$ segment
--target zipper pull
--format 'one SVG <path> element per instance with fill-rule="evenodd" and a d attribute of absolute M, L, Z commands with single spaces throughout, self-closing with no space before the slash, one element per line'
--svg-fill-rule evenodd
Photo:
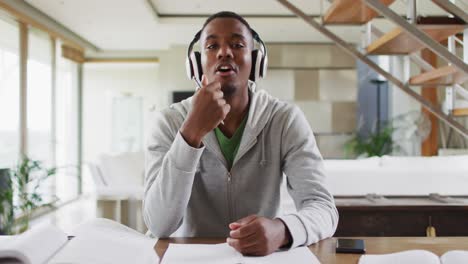
<path fill-rule="evenodd" d="M 231 174 L 229 171 L 227 175 L 228 175 L 228 182 L 231 182 Z"/>

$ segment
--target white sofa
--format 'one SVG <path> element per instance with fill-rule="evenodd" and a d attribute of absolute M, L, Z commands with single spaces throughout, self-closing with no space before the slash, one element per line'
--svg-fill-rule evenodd
<path fill-rule="evenodd" d="M 325 166 L 327 173 L 326 184 L 334 196 L 347 196 L 364 195 L 373 193 L 381 195 L 400 196 L 424 196 L 433 193 L 437 193 L 441 195 L 468 195 L 468 155 L 454 156 L 416 157 L 397 157 L 391 156 L 375 157 L 357 160 L 325 160 Z"/>

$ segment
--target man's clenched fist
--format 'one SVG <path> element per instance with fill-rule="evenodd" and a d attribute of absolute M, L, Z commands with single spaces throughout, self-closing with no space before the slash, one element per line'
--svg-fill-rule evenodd
<path fill-rule="evenodd" d="M 289 232 L 283 222 L 278 219 L 270 219 L 254 215 L 250 215 L 235 222 L 230 224 L 229 227 L 231 229 L 229 238 L 227 238 L 227 243 L 241 253 L 246 255 L 263 256 L 271 254 L 281 247 L 289 244 L 291 240 Z"/>
<path fill-rule="evenodd" d="M 223 97 L 223 93 L 221 89 L 221 84 L 218 82 L 209 83 L 204 75 L 202 78 L 202 87 L 199 88 L 195 94 L 192 101 L 192 109 L 188 115 L 181 128 L 180 131 L 187 143 L 194 147 L 200 147 L 202 138 L 208 133 L 219 125 L 226 117 L 230 110 L 230 106 Z"/>

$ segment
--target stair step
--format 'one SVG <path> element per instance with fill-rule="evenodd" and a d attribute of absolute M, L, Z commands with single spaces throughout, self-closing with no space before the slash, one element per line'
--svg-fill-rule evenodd
<path fill-rule="evenodd" d="M 325 14 L 323 20 L 323 24 L 362 24 L 366 23 L 371 20 L 379 14 L 371 8 L 367 6 L 363 0 L 334 0 L 332 4 Z M 379 1 L 388 6 L 396 0 L 381 0 Z"/>
<path fill-rule="evenodd" d="M 381 55 L 404 54 L 410 54 L 424 48 L 424 46 L 412 36 L 401 28 L 395 28 L 395 29 L 385 34 L 367 47 L 367 53 L 370 55 Z M 438 42 L 440 42 L 446 39 L 450 36 L 463 31 L 466 25 L 456 24 L 418 24 L 417 27 Z"/>
<path fill-rule="evenodd" d="M 458 109 L 453 109 L 452 113 L 454 117 L 455 116 L 468 116 L 468 108 L 456 108 Z"/>
<path fill-rule="evenodd" d="M 457 68 L 452 65 L 446 66 L 422 73 L 418 75 L 411 77 L 409 81 L 410 85 L 452 85 L 458 83 L 458 84 L 462 83 L 468 79 L 468 75 L 461 73 Z M 452 80 L 448 80 L 450 76 Z"/>

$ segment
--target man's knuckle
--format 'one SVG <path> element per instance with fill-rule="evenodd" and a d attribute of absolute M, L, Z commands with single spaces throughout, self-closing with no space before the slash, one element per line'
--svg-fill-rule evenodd
<path fill-rule="evenodd" d="M 238 246 L 238 245 L 235 240 L 231 240 L 230 245 L 231 246 L 235 248 L 239 247 Z"/>
<path fill-rule="evenodd" d="M 246 247 L 246 242 L 242 240 L 240 240 L 238 244 L 239 248 L 241 248 L 241 249 Z"/>
<path fill-rule="evenodd" d="M 263 235 L 266 231 L 266 230 L 265 226 L 260 223 L 257 223 L 257 228 L 259 232 Z"/>

